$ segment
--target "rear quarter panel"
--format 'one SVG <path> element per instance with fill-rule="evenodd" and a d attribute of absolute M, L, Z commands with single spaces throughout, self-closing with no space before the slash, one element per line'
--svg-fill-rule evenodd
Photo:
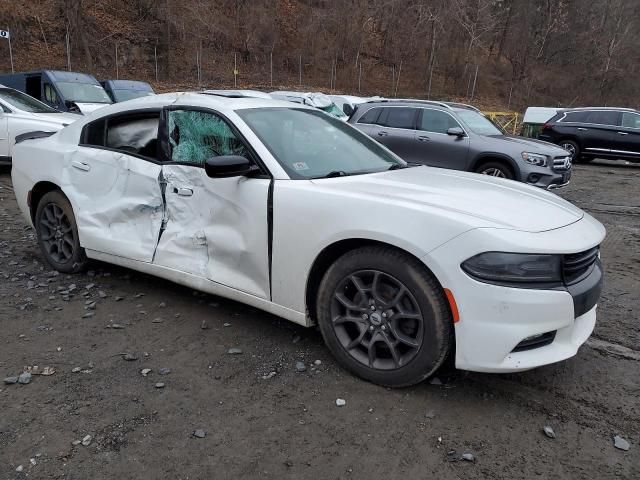
<path fill-rule="evenodd" d="M 59 186 L 64 191 L 65 182 L 63 182 L 65 150 L 64 143 L 60 142 L 59 133 L 50 137 L 39 139 L 27 140 L 15 146 L 13 150 L 12 169 L 12 179 L 14 191 L 18 205 L 27 222 L 32 225 L 29 206 L 27 202 L 28 198 L 28 193 L 36 183 L 43 181 L 51 182 Z"/>

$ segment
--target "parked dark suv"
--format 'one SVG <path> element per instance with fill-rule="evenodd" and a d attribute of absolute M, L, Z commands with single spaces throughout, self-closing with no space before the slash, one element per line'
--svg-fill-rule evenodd
<path fill-rule="evenodd" d="M 574 160 L 588 162 L 595 158 L 622 159 L 640 163 L 640 112 L 632 109 L 616 108 L 600 108 L 592 107 L 566 110 L 562 110 L 543 125 L 539 139 L 557 144 L 571 152 Z"/>
<path fill-rule="evenodd" d="M 513 179 L 543 188 L 556 188 L 568 184 L 571 174 L 571 157 L 568 151 L 545 142 L 507 135 L 474 107 L 462 104 L 413 100 L 387 100 L 359 104 L 349 120 L 351 124 L 386 146 L 408 162 L 479 173 Z"/>

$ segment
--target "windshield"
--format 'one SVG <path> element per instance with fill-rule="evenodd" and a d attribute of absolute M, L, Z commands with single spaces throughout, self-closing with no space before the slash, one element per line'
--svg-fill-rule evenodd
<path fill-rule="evenodd" d="M 456 113 L 469 129 L 475 133 L 481 135 L 502 135 L 504 134 L 496 125 L 483 115 L 473 110 L 458 110 Z"/>
<path fill-rule="evenodd" d="M 19 110 L 34 113 L 60 113 L 59 111 L 24 93 L 10 89 L 0 89 L 0 98 L 11 106 Z"/>
<path fill-rule="evenodd" d="M 342 121 L 315 110 L 288 108 L 261 108 L 238 110 L 238 114 L 260 139 L 292 179 L 308 179 L 328 176 L 341 176 L 385 171 L 391 168 L 401 168 L 406 166 L 405 162 L 359 131 Z"/>
<path fill-rule="evenodd" d="M 112 91 L 114 97 L 116 102 L 120 102 L 150 95 L 154 95 L 154 93 L 149 91 L 136 90 L 122 89 L 117 89 Z"/>
<path fill-rule="evenodd" d="M 99 85 L 85 83 L 67 82 L 57 82 L 56 84 L 65 100 L 83 103 L 113 103 L 103 88 Z"/>
<path fill-rule="evenodd" d="M 339 118 L 344 117 L 346 117 L 346 114 L 334 103 L 333 103 L 327 107 L 322 108 L 320 109 L 334 116 Z"/>

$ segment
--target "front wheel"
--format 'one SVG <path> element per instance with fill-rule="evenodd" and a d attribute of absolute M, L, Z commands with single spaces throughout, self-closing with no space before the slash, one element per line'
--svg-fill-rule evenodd
<path fill-rule="evenodd" d="M 55 269 L 64 273 L 77 273 L 83 270 L 88 262 L 84 249 L 80 246 L 76 222 L 72 207 L 67 198 L 59 191 L 51 191 L 43 196 L 37 207 L 35 218 L 35 225 L 38 243 L 47 262 Z"/>
<path fill-rule="evenodd" d="M 511 168 L 504 164 L 500 162 L 487 162 L 482 164 L 477 168 L 476 168 L 475 172 L 485 175 L 497 177 L 499 178 L 514 179 L 515 176 Z"/>
<path fill-rule="evenodd" d="M 346 253 L 329 268 L 320 285 L 317 300 L 317 316 L 320 329 L 326 344 L 342 366 L 362 378 L 381 385 L 399 387 L 418 383 L 434 373 L 443 363 L 453 344 L 452 317 L 441 287 L 431 273 L 418 260 L 403 253 L 386 247 L 366 247 Z"/>

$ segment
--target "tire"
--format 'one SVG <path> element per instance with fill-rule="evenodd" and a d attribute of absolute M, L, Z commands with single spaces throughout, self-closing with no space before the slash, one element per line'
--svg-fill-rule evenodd
<path fill-rule="evenodd" d="M 390 248 L 374 246 L 361 248 L 344 254 L 327 270 L 320 284 L 317 296 L 317 319 L 324 341 L 339 363 L 346 369 L 365 380 L 388 387 L 403 387 L 418 383 L 430 376 L 443 364 L 454 343 L 452 316 L 442 289 L 433 275 L 415 258 Z"/>
<path fill-rule="evenodd" d="M 575 141 L 571 140 L 561 140 L 558 145 L 571 153 L 572 161 L 576 163 L 585 161 L 581 159 L 581 151 L 579 145 Z"/>
<path fill-rule="evenodd" d="M 72 207 L 67 198 L 59 191 L 51 191 L 44 195 L 38 204 L 35 217 L 35 226 L 38 243 L 43 255 L 48 263 L 56 270 L 63 273 L 78 273 L 85 269 L 88 263 L 85 251 L 80 245 L 77 227 Z"/>
<path fill-rule="evenodd" d="M 502 162 L 496 161 L 488 161 L 480 164 L 475 170 L 476 173 L 497 177 L 499 178 L 514 179 L 515 175 L 511 167 L 506 164 Z"/>

